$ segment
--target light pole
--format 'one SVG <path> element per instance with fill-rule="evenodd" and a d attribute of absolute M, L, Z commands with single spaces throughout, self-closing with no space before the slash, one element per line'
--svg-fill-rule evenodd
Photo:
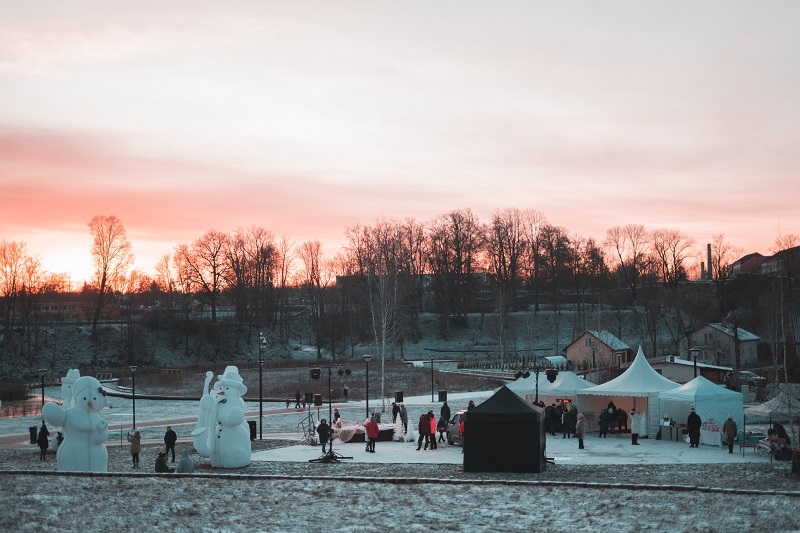
<path fill-rule="evenodd" d="M 435 401 L 434 398 L 434 356 L 432 355 L 430 356 L 431 376 L 431 402 Z"/>
<path fill-rule="evenodd" d="M 621 364 L 622 354 L 620 353 L 617 354 L 618 362 L 618 375 L 621 375 Z"/>
<path fill-rule="evenodd" d="M 372 357 L 371 355 L 363 355 L 362 358 L 364 360 L 366 367 L 366 379 L 365 377 L 366 385 L 366 418 L 369 419 L 369 363 Z"/>
<path fill-rule="evenodd" d="M 137 366 L 128 366 L 131 372 L 132 386 L 132 412 L 133 414 L 132 429 L 136 430 L 135 407 L 135 372 L 138 367 Z"/>
<path fill-rule="evenodd" d="M 259 366 L 259 439 L 263 441 L 263 378 L 262 380 L 263 372 L 263 350 L 266 346 L 266 339 L 263 332 L 259 332 L 259 358 L 258 362 Z"/>
<path fill-rule="evenodd" d="M 43 408 L 45 401 L 44 387 L 46 385 L 44 384 L 45 374 L 47 373 L 47 369 L 42 368 L 37 371 L 39 373 L 41 380 L 41 402 Z"/>
<path fill-rule="evenodd" d="M 694 369 L 694 376 L 696 379 L 697 375 L 697 358 L 699 354 L 700 350 L 699 348 L 690 348 L 689 351 L 692 358 L 693 358 L 694 364 L 693 363 Z"/>

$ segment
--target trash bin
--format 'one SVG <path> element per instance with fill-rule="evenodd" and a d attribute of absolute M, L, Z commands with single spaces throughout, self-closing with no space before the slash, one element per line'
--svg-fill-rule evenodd
<path fill-rule="evenodd" d="M 37 444 L 37 427 L 35 426 L 31 426 L 30 428 L 29 426 L 30 438 L 30 444 Z"/>
<path fill-rule="evenodd" d="M 256 439 L 256 428 L 257 426 L 255 421 L 248 421 L 248 423 L 250 430 L 250 440 L 252 441 Z"/>

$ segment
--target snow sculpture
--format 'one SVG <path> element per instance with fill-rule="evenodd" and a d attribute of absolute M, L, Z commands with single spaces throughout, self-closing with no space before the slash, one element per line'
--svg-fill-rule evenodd
<path fill-rule="evenodd" d="M 193 444 L 200 456 L 210 459 L 213 468 L 238 468 L 250 465 L 251 452 L 250 431 L 245 416 L 245 404 L 242 398 L 247 390 L 236 366 L 228 366 L 215 384 L 211 391 L 207 392 L 213 373 L 207 371 L 204 386 L 204 394 L 200 401 L 200 407 L 196 429 L 192 432 Z"/>
<path fill-rule="evenodd" d="M 62 405 L 65 409 L 74 406 L 72 393 L 74 384 L 79 377 L 80 379 L 80 373 L 78 369 L 69 369 L 66 376 L 61 379 L 61 387 Z"/>
<path fill-rule="evenodd" d="M 108 422 L 100 417 L 99 413 L 105 404 L 105 395 L 98 380 L 89 376 L 77 378 L 72 387 L 72 407 L 63 407 L 50 401 L 42 407 L 42 415 L 46 422 L 54 426 L 63 428 L 64 439 L 57 452 L 58 471 L 77 471 L 108 472 L 108 454 L 105 444 L 108 437 Z"/>

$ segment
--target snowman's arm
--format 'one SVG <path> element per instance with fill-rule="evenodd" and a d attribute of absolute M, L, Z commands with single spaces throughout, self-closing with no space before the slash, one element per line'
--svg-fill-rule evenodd
<path fill-rule="evenodd" d="M 91 439 L 94 444 L 101 444 L 107 441 L 108 437 L 108 422 L 104 419 L 100 418 L 100 419 L 95 426 L 95 429 L 92 435 Z"/>
<path fill-rule="evenodd" d="M 52 402 L 47 402 L 42 408 L 42 415 L 46 422 L 53 426 L 63 427 L 66 420 L 66 409 Z"/>

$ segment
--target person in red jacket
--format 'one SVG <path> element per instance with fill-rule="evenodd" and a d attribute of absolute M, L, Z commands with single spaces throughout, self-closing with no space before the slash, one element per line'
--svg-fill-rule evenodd
<path fill-rule="evenodd" d="M 438 448 L 436 440 L 437 425 L 437 421 L 434 414 L 432 410 L 430 410 L 427 415 L 429 420 L 430 430 L 430 445 L 432 450 Z"/>
<path fill-rule="evenodd" d="M 371 453 L 375 453 L 375 443 L 377 440 L 379 433 L 379 427 L 373 416 L 365 425 L 365 429 L 369 438 L 369 442 L 368 451 Z"/>

